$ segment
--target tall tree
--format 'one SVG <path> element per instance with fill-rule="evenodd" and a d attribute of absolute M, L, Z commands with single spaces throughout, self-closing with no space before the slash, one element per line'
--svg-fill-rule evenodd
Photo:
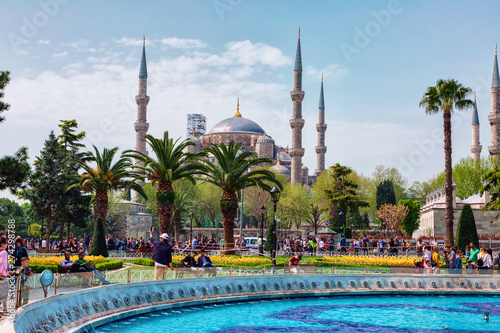
<path fill-rule="evenodd" d="M 407 215 L 409 210 L 405 205 L 400 204 L 396 205 L 392 204 L 384 204 L 379 208 L 378 213 L 379 217 L 384 223 L 387 230 L 394 233 L 394 235 L 403 235 L 402 229 L 401 222 Z"/>
<path fill-rule="evenodd" d="M 396 198 L 392 181 L 391 181 L 387 179 L 379 183 L 376 189 L 376 201 L 377 209 L 378 209 L 383 205 L 388 203 L 389 204 L 395 205 L 396 203 Z"/>
<path fill-rule="evenodd" d="M 326 225 L 326 218 L 324 217 L 324 213 L 325 211 L 320 208 L 320 206 L 311 201 L 310 202 L 310 208 L 309 213 L 307 217 L 307 225 L 313 228 L 314 235 L 316 235 L 318 231 L 319 228 L 327 226 Z"/>
<path fill-rule="evenodd" d="M 1 71 L 3 72 L 0 72 L 0 113 L 1 113 L 8 110 L 10 106 L 10 105 L 2 101 L 1 100 L 4 96 L 5 95 L 4 90 L 6 86 L 9 82 L 10 80 L 9 76 L 10 72 L 6 71 Z M 5 119 L 6 118 L 0 115 L 0 123 L 4 121 Z"/>
<path fill-rule="evenodd" d="M 84 229 L 91 214 L 90 205 L 91 195 L 84 195 L 76 188 L 70 188 L 61 200 L 61 205 L 57 212 L 58 219 L 61 223 L 60 236 L 61 241 L 63 237 L 63 228 L 66 223 L 67 229 L 67 239 L 71 239 L 71 224 Z M 63 170 L 61 177 L 66 180 L 66 187 L 70 186 L 71 177 L 78 175 L 79 165 L 73 161 L 81 158 L 85 155 L 79 150 L 86 146 L 80 142 L 85 136 L 85 132 L 76 133 L 78 125 L 75 119 L 71 120 L 61 120 L 59 126 L 62 133 L 57 137 L 65 160 Z"/>
<path fill-rule="evenodd" d="M 285 228 L 290 228 L 294 226 L 297 228 L 301 228 L 302 223 L 308 220 L 311 209 L 311 201 L 308 193 L 302 184 L 290 184 L 286 183 L 282 192 L 277 211 L 277 215 L 281 220 L 280 225 Z"/>
<path fill-rule="evenodd" d="M 338 216 L 342 219 L 344 228 L 346 225 L 346 214 L 349 212 L 353 213 L 358 211 L 359 207 L 367 207 L 368 203 L 360 199 L 360 198 L 356 191 L 359 185 L 349 177 L 353 170 L 350 168 L 337 163 L 329 168 L 329 175 L 332 185 L 332 189 L 326 189 L 325 193 L 331 205 L 331 209 L 335 211 L 336 215 Z M 342 217 L 339 216 L 342 212 Z"/>
<path fill-rule="evenodd" d="M 140 175 L 148 179 L 154 185 L 158 183 L 156 195 L 157 206 L 159 221 L 160 233 L 169 233 L 173 206 L 175 198 L 173 183 L 179 180 L 185 179 L 195 184 L 194 176 L 198 169 L 198 164 L 194 163 L 198 156 L 184 151 L 187 147 L 195 144 L 188 139 L 182 141 L 171 138 L 166 130 L 162 138 L 158 139 L 150 135 L 146 135 L 146 141 L 157 159 L 138 151 L 128 150 L 124 152 L 125 156 L 135 159 L 141 163 L 134 165 Z"/>
<path fill-rule="evenodd" d="M 457 236 L 456 238 L 457 242 L 457 246 L 465 253 L 465 247 L 472 242 L 479 248 L 479 242 L 475 220 L 472 209 L 470 205 L 467 204 L 463 206 L 458 222 L 457 227 Z"/>
<path fill-rule="evenodd" d="M 105 224 L 108 207 L 108 193 L 113 190 L 127 190 L 132 189 L 138 192 L 142 196 L 146 197 L 142 187 L 135 183 L 136 174 L 130 171 L 132 164 L 130 158 L 121 156 L 114 164 L 113 160 L 119 147 L 111 149 L 104 148 L 102 153 L 93 145 L 94 152 L 87 152 L 83 158 L 74 161 L 84 172 L 80 175 L 73 175 L 71 184 L 68 189 L 75 187 L 87 193 L 94 193 L 94 199 L 93 203 L 94 213 L 94 229 L 95 227 L 95 222 L 99 217 L 101 222 Z"/>
<path fill-rule="evenodd" d="M 398 204 L 402 204 L 408 208 L 408 213 L 406 217 L 401 221 L 401 225 L 402 229 L 406 234 L 406 235 L 410 236 L 419 228 L 420 224 L 420 214 L 421 206 L 420 202 L 410 199 L 403 199 L 398 202 Z"/>
<path fill-rule="evenodd" d="M 453 223 L 453 208 L 452 185 L 452 139 L 451 116 L 454 109 L 461 110 L 468 109 L 474 105 L 473 101 L 465 98 L 472 90 L 464 86 L 453 79 L 445 80 L 437 80 L 436 86 L 430 86 L 424 94 L 422 99 L 419 104 L 420 107 L 424 107 L 426 114 L 431 115 L 442 112 L 444 123 L 444 142 L 445 164 L 445 183 L 446 205 L 445 213 L 446 233 L 445 245 L 454 246 Z"/>
<path fill-rule="evenodd" d="M 235 144 L 232 140 L 227 146 L 223 143 L 205 148 L 205 152 L 213 155 L 214 162 L 207 158 L 202 159 L 203 164 L 200 165 L 201 175 L 205 176 L 204 180 L 217 186 L 222 189 L 222 195 L 220 199 L 220 206 L 223 217 L 224 235 L 224 245 L 226 249 L 231 249 L 234 245 L 234 221 L 238 205 L 238 193 L 243 188 L 248 188 L 257 186 L 267 191 L 271 190 L 270 184 L 274 184 L 282 189 L 282 185 L 276 178 L 274 173 L 268 170 L 258 167 L 263 164 L 272 162 L 266 158 L 258 158 L 256 153 L 251 151 L 242 151 L 242 143 Z M 227 253 L 234 253 L 234 251 L 230 251 Z"/>
<path fill-rule="evenodd" d="M 65 159 L 53 130 L 51 131 L 48 138 L 45 142 L 44 147 L 34 162 L 35 168 L 34 172 L 30 176 L 28 182 L 29 188 L 25 189 L 21 194 L 22 198 L 31 201 L 30 214 L 33 220 L 41 219 L 46 221 L 46 234 L 47 244 L 49 243 L 51 231 L 52 223 L 57 217 L 57 213 L 63 205 L 62 203 L 65 193 L 67 180 L 62 177 Z"/>

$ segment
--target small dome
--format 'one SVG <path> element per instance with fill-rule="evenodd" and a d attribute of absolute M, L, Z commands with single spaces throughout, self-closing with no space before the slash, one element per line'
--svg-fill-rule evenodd
<path fill-rule="evenodd" d="M 194 137 L 193 137 L 189 139 L 191 142 L 195 143 L 196 146 L 199 147 L 201 146 L 201 142 L 198 138 Z"/>
<path fill-rule="evenodd" d="M 264 133 L 264 135 L 260 136 L 257 141 L 257 143 L 273 143 L 274 145 L 274 141 L 271 137 Z"/>
<path fill-rule="evenodd" d="M 286 176 L 291 176 L 291 174 L 290 170 L 286 167 L 282 165 L 278 164 L 273 166 L 269 169 L 275 170 L 277 174 L 280 174 Z"/>

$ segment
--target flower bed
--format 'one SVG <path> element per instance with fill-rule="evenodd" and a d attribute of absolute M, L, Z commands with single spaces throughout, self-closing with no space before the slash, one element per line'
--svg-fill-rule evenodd
<path fill-rule="evenodd" d="M 356 256 L 334 256 L 330 257 L 327 256 L 323 257 L 323 262 L 330 264 L 343 264 L 354 265 L 373 266 L 392 267 L 390 266 L 407 267 L 415 267 L 415 258 L 396 258 L 378 257 Z"/>
<path fill-rule="evenodd" d="M 57 274 L 58 270 L 58 266 L 64 258 L 64 256 L 56 256 L 52 257 L 31 257 L 29 266 L 34 273 L 40 273 L 47 269 L 52 271 Z M 89 260 L 93 264 L 97 270 L 111 270 L 120 268 L 123 266 L 123 262 L 119 260 L 108 259 L 102 256 L 84 256 L 85 260 Z M 78 255 L 69 257 L 73 262 L 78 260 Z"/>
<path fill-rule="evenodd" d="M 235 256 L 223 255 L 217 256 L 209 256 L 215 266 L 220 267 L 257 267 L 270 266 L 272 261 L 269 258 L 263 257 Z M 154 266 L 154 260 L 147 258 L 134 258 L 134 264 L 149 266 Z M 172 255 L 173 263 L 180 263 L 185 256 Z"/>

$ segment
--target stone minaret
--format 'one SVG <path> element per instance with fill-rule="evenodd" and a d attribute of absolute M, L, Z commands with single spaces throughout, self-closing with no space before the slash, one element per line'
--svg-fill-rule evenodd
<path fill-rule="evenodd" d="M 321 80 L 321 84 L 319 101 L 318 114 L 318 123 L 316 127 L 318 134 L 318 145 L 316 146 L 317 160 L 317 167 L 315 172 L 318 177 L 325 169 L 325 155 L 327 148 L 325 145 L 325 134 L 327 127 L 325 123 L 325 107 L 324 103 L 323 80 L 323 74 Z"/>
<path fill-rule="evenodd" d="M 472 144 L 470 148 L 471 153 L 474 160 L 476 161 L 480 160 L 480 156 L 482 148 L 480 144 L 480 127 L 478 114 L 477 107 L 476 97 L 476 93 L 474 91 L 474 107 L 471 126 L 472 128 Z"/>
<path fill-rule="evenodd" d="M 136 151 L 140 152 L 147 155 L 146 143 L 145 139 L 149 126 L 147 122 L 147 106 L 149 102 L 150 98 L 147 94 L 147 77 L 148 79 L 147 70 L 145 50 L 145 39 L 143 36 L 143 44 L 142 57 L 140 66 L 139 79 L 139 91 L 137 96 L 135 97 L 138 108 L 137 120 L 134 124 L 135 129 L 136 133 Z M 134 192 L 134 201 L 137 201 L 138 197 L 137 193 Z"/>
<path fill-rule="evenodd" d="M 302 118 L 302 101 L 305 95 L 302 89 L 302 63 L 301 58 L 300 35 L 300 30 L 299 28 L 298 41 L 295 61 L 294 74 L 294 87 L 290 94 L 293 102 L 293 112 L 292 119 L 290 119 L 290 125 L 292 129 L 292 148 L 288 150 L 291 157 L 292 157 L 291 168 L 291 183 L 302 183 L 302 158 L 304 155 L 304 148 L 302 148 L 302 130 L 305 121 Z"/>
<path fill-rule="evenodd" d="M 495 45 L 495 53 L 493 74 L 492 83 L 491 93 L 492 99 L 492 106 L 491 113 L 488 117 L 489 122 L 491 126 L 491 146 L 487 147 L 491 156 L 496 158 L 500 157 L 500 81 L 498 65 L 497 56 L 497 48 Z"/>

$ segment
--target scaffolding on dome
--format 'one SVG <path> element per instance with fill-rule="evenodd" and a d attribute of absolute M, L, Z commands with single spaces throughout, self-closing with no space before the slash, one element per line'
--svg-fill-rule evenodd
<path fill-rule="evenodd" d="M 206 116 L 202 114 L 188 114 L 187 117 L 187 138 L 190 138 L 195 137 L 199 138 L 199 136 L 204 135 L 206 131 Z"/>

